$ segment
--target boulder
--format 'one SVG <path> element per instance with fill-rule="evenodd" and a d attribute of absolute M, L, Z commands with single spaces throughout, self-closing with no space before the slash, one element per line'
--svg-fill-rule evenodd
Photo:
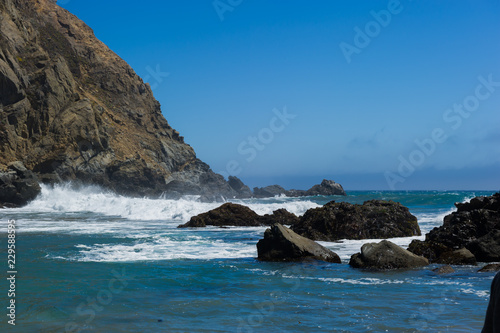
<path fill-rule="evenodd" d="M 498 263 L 494 263 L 496 264 L 488 264 L 486 265 L 482 268 L 477 271 L 479 272 L 496 272 L 500 271 L 500 264 Z"/>
<path fill-rule="evenodd" d="M 450 274 L 455 272 L 455 270 L 449 265 L 443 265 L 443 266 L 433 269 L 433 272 L 440 275 L 443 274 Z"/>
<path fill-rule="evenodd" d="M 259 215 L 249 208 L 243 205 L 231 203 L 226 203 L 221 206 L 205 213 L 200 214 L 191 218 L 189 222 L 178 226 L 178 228 L 215 226 L 221 227 L 228 226 L 268 226 L 276 223 L 280 223 L 290 225 L 297 222 L 298 218 L 295 214 L 291 213 L 284 209 L 278 209 L 271 214 L 267 214 L 263 216 Z"/>
<path fill-rule="evenodd" d="M 469 203 L 456 203 L 457 211 L 446 216 L 442 226 L 432 229 L 426 236 L 424 241 L 416 240 L 412 241 L 408 249 L 413 253 L 427 257 L 432 262 L 437 262 L 444 253 L 449 253 L 462 248 L 468 249 L 475 257 L 478 262 L 485 262 L 500 261 L 500 192 L 488 197 L 478 197 L 471 199 Z"/>
<path fill-rule="evenodd" d="M 299 219 L 295 214 L 289 212 L 285 209 L 279 209 L 270 214 L 266 214 L 260 218 L 260 221 L 265 225 L 271 225 L 277 223 L 284 225 L 293 225 L 297 223 L 298 223 Z"/>
<path fill-rule="evenodd" d="M 195 227 L 218 226 L 220 227 L 225 226 L 262 226 L 261 217 L 248 207 L 242 205 L 230 203 L 226 203 L 217 208 L 193 217 L 185 224 L 177 226 L 180 228 Z"/>
<path fill-rule="evenodd" d="M 367 268 L 381 270 L 392 269 L 411 268 L 425 266 L 429 264 L 428 260 L 424 257 L 418 256 L 387 240 L 384 240 L 378 243 L 366 243 L 361 248 L 361 252 L 354 254 L 351 258 L 349 263 L 352 267 L 359 268 Z"/>
<path fill-rule="evenodd" d="M 326 248 L 311 240 L 301 236 L 295 233 L 290 229 L 279 224 L 273 224 L 271 228 L 266 230 L 264 234 L 264 238 L 257 243 L 258 259 L 264 261 L 295 261 L 308 260 L 312 259 L 325 261 L 333 263 L 342 263 L 338 255 Z"/>
<path fill-rule="evenodd" d="M 442 253 L 439 258 L 435 261 L 436 263 L 452 265 L 477 265 L 476 257 L 466 248 L 456 250 Z"/>
<path fill-rule="evenodd" d="M 314 240 L 329 241 L 336 241 L 342 239 L 380 239 L 398 237 L 405 237 L 421 235 L 421 231 L 417 222 L 417 218 L 410 213 L 407 207 L 393 201 L 371 200 L 363 203 L 363 205 L 346 203 L 346 202 L 337 203 L 332 201 L 319 208 L 309 209 L 292 228 L 296 233 Z"/>
<path fill-rule="evenodd" d="M 41 190 L 37 177 L 30 171 L 26 168 L 22 162 L 17 161 L 9 164 L 5 171 L 0 171 L 0 207 L 17 207 L 25 205 L 36 198 L 40 194 Z"/>

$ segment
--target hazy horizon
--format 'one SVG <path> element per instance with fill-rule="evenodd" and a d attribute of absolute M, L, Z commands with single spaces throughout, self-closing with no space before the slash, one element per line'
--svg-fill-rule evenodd
<path fill-rule="evenodd" d="M 420 2 L 407 0 L 359 2 L 337 1 L 270 3 L 263 1 L 150 1 L 146 4 L 129 0 L 117 4 L 93 0 L 63 0 L 58 3 L 80 18 L 94 30 L 96 36 L 132 66 L 145 81 L 149 82 L 167 120 L 195 150 L 198 157 L 224 176 L 235 175 L 252 187 L 279 184 L 286 188 L 308 188 L 325 178 L 335 180 L 349 190 L 499 190 L 500 183 L 500 3 L 496 1 L 462 1 Z"/>

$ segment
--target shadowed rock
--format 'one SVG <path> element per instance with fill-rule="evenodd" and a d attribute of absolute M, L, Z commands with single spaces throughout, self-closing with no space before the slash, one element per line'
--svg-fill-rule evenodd
<path fill-rule="evenodd" d="M 399 203 L 390 201 L 370 200 L 360 205 L 343 202 L 339 203 L 332 201 L 319 208 L 309 209 L 300 219 L 299 223 L 294 224 L 292 228 L 296 233 L 314 240 L 329 241 L 334 241 L 342 239 L 381 239 L 386 238 L 416 236 L 421 234 L 419 226 L 417 222 L 417 218 L 410 213 L 408 209 Z"/>
<path fill-rule="evenodd" d="M 384 240 L 378 243 L 370 243 L 364 244 L 361 248 L 361 252 L 357 253 L 352 256 L 349 264 L 353 267 L 358 268 L 367 268 L 381 270 L 393 269 L 410 268 L 425 266 L 429 264 L 428 260 L 424 257 L 418 256 L 387 240 Z"/>
<path fill-rule="evenodd" d="M 37 178 L 32 172 L 26 169 L 22 162 L 18 161 L 9 164 L 5 171 L 0 171 L 0 207 L 17 207 L 25 205 L 36 198 L 41 191 Z"/>
<path fill-rule="evenodd" d="M 468 203 L 456 203 L 457 211 L 446 216 L 442 226 L 434 228 L 425 236 L 425 241 L 413 240 L 408 249 L 412 252 L 426 257 L 432 262 L 439 262 L 444 254 L 463 248 L 468 249 L 475 257 L 478 262 L 491 262 L 500 261 L 500 192 L 488 197 L 478 197 L 474 198 Z M 463 264 L 469 264 L 468 261 Z"/>
<path fill-rule="evenodd" d="M 279 224 L 275 224 L 265 231 L 264 238 L 257 243 L 258 259 L 264 261 L 297 261 L 315 259 L 335 263 L 340 263 L 341 261 L 338 255 L 326 248 L 311 240 L 301 236 L 295 233 L 290 229 Z"/>
<path fill-rule="evenodd" d="M 461 249 L 442 253 L 436 261 L 436 263 L 452 265 L 476 265 L 477 263 L 475 256 L 466 248 Z"/>
<path fill-rule="evenodd" d="M 200 214 L 191 218 L 189 222 L 178 226 L 178 228 L 197 227 L 216 226 L 220 227 L 227 226 L 267 226 L 275 223 L 292 224 L 298 220 L 297 216 L 283 209 L 279 209 L 273 212 L 273 214 L 267 214 L 263 216 L 259 215 L 249 208 L 242 205 L 231 203 L 226 203 L 221 206 L 205 213 Z"/>

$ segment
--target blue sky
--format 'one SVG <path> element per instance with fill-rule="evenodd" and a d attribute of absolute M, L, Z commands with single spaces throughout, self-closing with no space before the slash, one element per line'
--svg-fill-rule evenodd
<path fill-rule="evenodd" d="M 156 1 L 130 1 L 64 0 L 58 2 L 93 28 L 96 36 L 130 64 L 138 74 L 150 83 L 168 121 L 216 172 L 236 175 L 252 187 L 277 183 L 289 188 L 307 188 L 325 178 L 334 179 L 348 189 L 406 190 L 411 189 L 500 189 L 500 1 L 455 0 L 441 1 L 269 1 L 258 0 Z"/>

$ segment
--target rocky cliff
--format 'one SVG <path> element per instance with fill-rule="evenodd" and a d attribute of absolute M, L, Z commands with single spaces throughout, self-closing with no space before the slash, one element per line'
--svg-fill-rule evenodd
<path fill-rule="evenodd" d="M 5 170 L 11 162 L 20 161 L 43 182 L 81 181 L 85 183 L 97 184 L 126 195 L 154 196 L 166 193 L 170 198 L 186 194 L 196 194 L 208 199 L 237 196 L 237 192 L 219 175 L 211 171 L 208 165 L 197 159 L 195 152 L 168 123 L 161 113 L 160 105 L 153 96 L 150 86 L 141 79 L 128 64 L 95 37 L 92 30 L 75 16 L 48 0 L 0 0 L 0 170 Z"/>

